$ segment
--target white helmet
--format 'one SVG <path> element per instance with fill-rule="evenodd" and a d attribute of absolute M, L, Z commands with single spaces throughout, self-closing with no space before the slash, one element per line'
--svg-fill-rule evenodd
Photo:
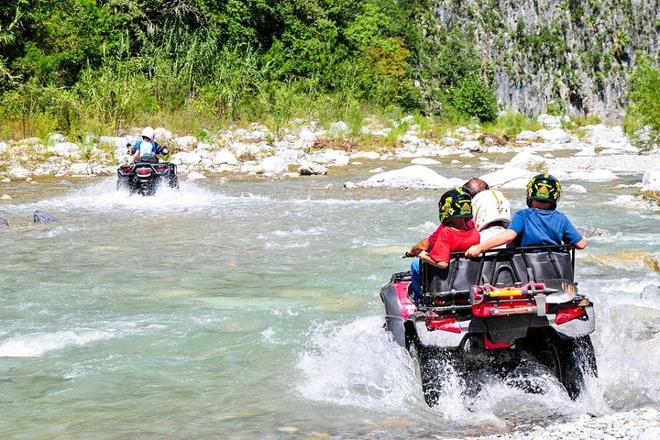
<path fill-rule="evenodd" d="M 485 190 L 472 197 L 473 218 L 476 228 L 480 231 L 495 222 L 504 222 L 507 227 L 511 220 L 511 207 L 510 203 L 500 191 L 496 190 Z"/>
<path fill-rule="evenodd" d="M 155 132 L 153 128 L 149 126 L 146 126 L 142 131 L 141 136 L 144 137 L 148 138 L 151 141 L 153 141 L 155 137 Z"/>

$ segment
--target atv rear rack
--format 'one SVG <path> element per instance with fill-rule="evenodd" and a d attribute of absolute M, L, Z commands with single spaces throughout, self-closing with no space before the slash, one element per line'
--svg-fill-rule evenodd
<path fill-rule="evenodd" d="M 474 301 L 472 297 L 473 287 L 488 285 L 498 288 L 509 287 L 526 296 L 533 296 L 539 293 L 551 294 L 560 292 L 562 287 L 570 284 L 576 290 L 573 280 L 575 258 L 574 247 L 567 245 L 543 246 L 496 249 L 485 252 L 478 258 L 467 260 L 462 252 L 452 253 L 449 268 L 441 269 L 426 263 L 421 264 L 422 295 L 419 310 L 431 310 L 444 313 L 457 313 L 469 309 Z M 544 280 L 551 281 L 552 287 L 542 284 Z M 520 291 L 525 286 L 530 286 L 529 291 Z"/>

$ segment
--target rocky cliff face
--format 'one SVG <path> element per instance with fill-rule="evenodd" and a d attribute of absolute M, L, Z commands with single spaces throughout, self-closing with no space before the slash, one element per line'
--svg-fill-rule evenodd
<path fill-rule="evenodd" d="M 459 29 L 464 37 L 472 40 L 494 84 L 501 104 L 525 113 L 539 113 L 551 106 L 559 106 L 569 114 L 595 114 L 606 120 L 617 120 L 622 117 L 627 98 L 627 79 L 640 53 L 645 53 L 657 61 L 659 53 L 660 0 L 434 0 L 432 16 L 423 24 L 428 39 L 444 30 Z"/>

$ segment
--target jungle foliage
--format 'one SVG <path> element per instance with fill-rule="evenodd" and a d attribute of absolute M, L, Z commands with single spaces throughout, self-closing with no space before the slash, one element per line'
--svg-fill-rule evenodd
<path fill-rule="evenodd" d="M 427 0 L 302 0 L 294 2 L 282 0 L 5 0 L 0 8 L 0 116 L 5 122 L 2 135 L 35 135 L 40 131 L 57 130 L 68 133 L 87 132 L 112 132 L 132 124 L 167 123 L 184 128 L 244 120 L 269 119 L 278 124 L 290 117 L 342 117 L 356 108 L 415 111 L 430 114 L 453 112 L 485 121 L 494 119 L 498 111 L 495 96 L 478 58 L 456 33 L 447 33 L 431 43 L 422 36 L 419 17 L 430 8 Z M 435 83 L 432 92 L 423 92 L 420 83 Z"/>

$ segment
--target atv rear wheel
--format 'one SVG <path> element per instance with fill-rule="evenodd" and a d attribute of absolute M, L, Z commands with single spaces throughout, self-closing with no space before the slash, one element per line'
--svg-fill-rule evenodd
<path fill-rule="evenodd" d="M 572 400 L 576 400 L 585 389 L 587 376 L 597 377 L 597 368 L 594 350 L 591 340 L 588 335 L 583 337 L 569 341 L 562 341 L 559 346 L 559 360 L 562 373 L 560 379 Z"/>
<path fill-rule="evenodd" d="M 439 354 L 436 350 L 422 345 L 417 340 L 409 342 L 408 350 L 412 360 L 413 371 L 418 381 L 421 385 L 426 403 L 431 407 L 435 406 L 438 402 L 439 394 L 442 387 L 442 375 L 443 371 Z"/>
<path fill-rule="evenodd" d="M 597 370 L 594 350 L 589 336 L 585 336 L 574 340 L 563 340 L 558 337 L 552 337 L 547 339 L 543 347 L 539 347 L 533 352 L 534 356 L 543 366 L 547 367 L 554 376 L 559 380 L 566 390 L 570 398 L 575 401 L 584 390 L 586 376 L 597 376 Z"/>

